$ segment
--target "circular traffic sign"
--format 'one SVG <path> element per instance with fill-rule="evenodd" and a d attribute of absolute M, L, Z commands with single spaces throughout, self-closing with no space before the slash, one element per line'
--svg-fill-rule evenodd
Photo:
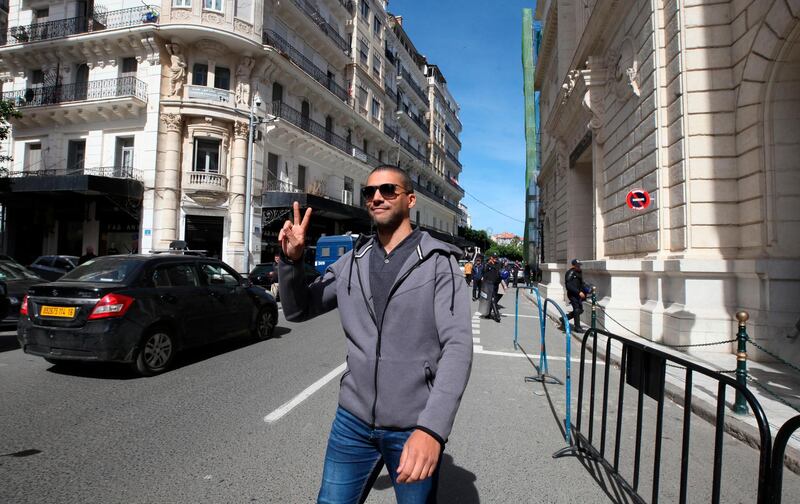
<path fill-rule="evenodd" d="M 626 202 L 628 207 L 634 210 L 642 210 L 646 209 L 649 205 L 651 201 L 651 197 L 648 191 L 640 189 L 631 190 L 627 195 Z"/>

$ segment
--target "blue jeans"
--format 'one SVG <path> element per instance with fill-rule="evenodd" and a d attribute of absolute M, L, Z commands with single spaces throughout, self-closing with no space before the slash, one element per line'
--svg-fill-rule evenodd
<path fill-rule="evenodd" d="M 393 484 L 398 504 L 418 504 L 435 503 L 438 483 L 439 465 L 431 478 L 412 483 L 397 483 L 396 476 L 402 450 L 413 430 L 401 431 L 373 428 L 339 406 L 332 426 L 327 447 L 321 487 L 318 498 L 320 504 L 352 504 L 364 502 L 385 463 Z"/>

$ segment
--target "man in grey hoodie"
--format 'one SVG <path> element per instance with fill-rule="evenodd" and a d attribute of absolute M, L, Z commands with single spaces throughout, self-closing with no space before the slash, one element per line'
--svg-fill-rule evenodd
<path fill-rule="evenodd" d="M 307 209 L 301 221 L 299 205 L 294 202 L 294 222 L 287 220 L 279 234 L 282 253 L 279 269 L 281 298 L 285 317 L 291 321 L 307 320 L 338 307 L 347 342 L 347 369 L 341 379 L 339 405 L 330 433 L 318 503 L 363 503 L 384 464 L 388 467 L 398 502 L 435 502 L 441 456 L 471 371 L 472 343 L 469 293 L 456 259 L 462 251 L 411 227 L 410 210 L 417 202 L 409 176 L 398 167 L 387 165 L 373 169 L 361 191 L 369 213 L 376 225 L 377 237 L 362 239 L 311 285 L 305 285 L 302 265 L 305 237 L 312 210 Z"/>

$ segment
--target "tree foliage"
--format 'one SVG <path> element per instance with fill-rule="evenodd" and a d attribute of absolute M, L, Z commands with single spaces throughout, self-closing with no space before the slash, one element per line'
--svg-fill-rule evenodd
<path fill-rule="evenodd" d="M 489 236 L 485 230 L 477 230 L 470 228 L 462 228 L 463 232 L 462 237 L 469 241 L 473 243 L 483 251 L 486 251 L 493 243 Z"/>
<path fill-rule="evenodd" d="M 510 260 L 523 260 L 523 251 L 521 243 L 517 240 L 508 245 L 502 245 L 494 243 L 492 245 L 487 251 L 488 255 L 495 254 L 499 257 L 504 257 Z"/>
<path fill-rule="evenodd" d="M 9 121 L 12 118 L 16 118 L 21 117 L 21 113 L 16 108 L 11 101 L 0 100 L 0 142 L 5 141 L 9 136 L 11 125 Z M 6 163 L 12 160 L 11 156 L 0 152 L 0 176 L 7 176 L 8 170 Z"/>

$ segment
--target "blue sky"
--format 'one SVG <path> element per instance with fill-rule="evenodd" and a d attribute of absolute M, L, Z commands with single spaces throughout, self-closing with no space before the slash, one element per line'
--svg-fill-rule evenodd
<path fill-rule="evenodd" d="M 449 89 L 461 106 L 460 118 L 463 123 L 461 161 L 464 168 L 459 181 L 467 193 L 462 201 L 469 207 L 473 228 L 490 230 L 494 234 L 508 230 L 522 237 L 524 227 L 525 177 L 524 101 L 522 83 L 521 50 L 522 9 L 536 6 L 533 0 L 501 0 L 490 2 L 483 0 L 390 0 L 388 10 L 393 14 L 403 16 L 403 24 L 418 50 L 441 69 L 447 80 Z M 475 198 L 516 219 L 507 218 L 480 204 Z"/>

